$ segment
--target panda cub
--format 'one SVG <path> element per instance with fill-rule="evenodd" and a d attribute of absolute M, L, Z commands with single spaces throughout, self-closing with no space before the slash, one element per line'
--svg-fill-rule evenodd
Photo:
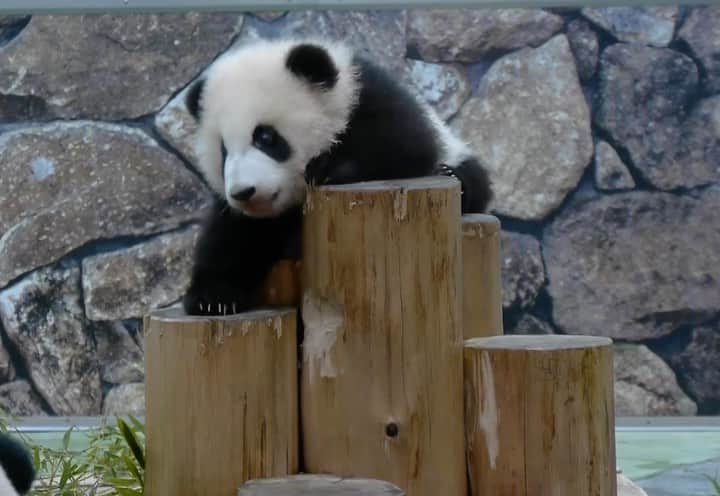
<path fill-rule="evenodd" d="M 388 73 L 340 43 L 314 40 L 264 40 L 241 46 L 219 57 L 187 91 L 186 106 L 198 123 L 196 150 L 199 169 L 218 197 L 198 242 L 191 283 L 182 303 L 188 314 L 219 315 L 244 311 L 254 304 L 253 296 L 275 262 L 282 258 L 299 258 L 303 200 L 307 184 L 322 185 L 419 177 L 432 174 L 452 175 L 461 182 L 463 212 L 484 212 L 491 198 L 489 178 L 465 143 L 456 138 L 428 105 L 398 83 Z"/>
<path fill-rule="evenodd" d="M 20 496 L 28 493 L 35 478 L 35 472 L 29 452 L 19 443 L 6 434 L 0 434 L 0 496 Z"/>

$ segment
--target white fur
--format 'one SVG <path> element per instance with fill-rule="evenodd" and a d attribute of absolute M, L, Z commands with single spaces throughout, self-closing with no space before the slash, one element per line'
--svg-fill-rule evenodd
<path fill-rule="evenodd" d="M 248 215 L 265 216 L 279 213 L 302 200 L 305 190 L 304 171 L 307 163 L 332 145 L 336 136 L 344 130 L 358 97 L 359 87 L 358 77 L 352 64 L 352 52 L 343 45 L 309 39 L 303 40 L 258 41 L 234 49 L 220 57 L 206 72 L 206 81 L 200 102 L 201 114 L 196 147 L 200 169 L 213 189 L 225 196 L 234 208 L 244 209 L 243 205 L 236 203 L 227 195 L 252 181 L 255 188 L 271 199 L 259 211 L 245 210 Z M 324 90 L 298 78 L 285 67 L 287 55 L 293 46 L 303 42 L 311 42 L 326 48 L 339 71 L 338 81 L 331 90 Z M 279 163 L 252 148 L 252 132 L 258 124 L 272 125 L 291 144 L 292 154 L 289 160 Z M 224 178 L 220 139 L 224 140 L 228 155 Z M 274 200 L 271 195 L 279 189 L 279 193 Z"/>
<path fill-rule="evenodd" d="M 0 466 L 0 496 L 19 496 L 19 493 L 15 489 L 11 482 L 7 476 L 2 466 Z"/>

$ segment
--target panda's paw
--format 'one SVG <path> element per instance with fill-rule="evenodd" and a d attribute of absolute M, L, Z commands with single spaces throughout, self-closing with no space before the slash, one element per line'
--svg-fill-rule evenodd
<path fill-rule="evenodd" d="M 239 313 L 248 309 L 251 305 L 249 297 L 235 287 L 224 284 L 216 284 L 211 286 L 193 286 L 188 290 L 183 299 L 183 306 L 187 315 L 221 316 Z"/>

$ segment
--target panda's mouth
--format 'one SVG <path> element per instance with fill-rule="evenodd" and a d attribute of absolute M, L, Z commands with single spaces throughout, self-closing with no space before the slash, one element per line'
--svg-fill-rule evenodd
<path fill-rule="evenodd" d="M 270 197 L 271 198 L 262 198 L 252 199 L 241 202 L 233 202 L 236 208 L 237 208 L 247 215 L 253 217 L 269 217 L 277 215 L 274 198 Z"/>

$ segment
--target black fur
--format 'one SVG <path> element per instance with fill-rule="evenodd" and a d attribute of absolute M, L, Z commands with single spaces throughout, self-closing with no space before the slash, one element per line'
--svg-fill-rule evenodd
<path fill-rule="evenodd" d="M 338 71 L 328 52 L 323 48 L 319 46 L 308 44 L 302 44 L 291 49 L 286 60 L 286 67 L 297 76 L 323 88 L 330 89 L 336 84 L 338 76 Z"/>
<path fill-rule="evenodd" d="M 18 493 L 23 494 L 28 493 L 35 478 L 35 472 L 29 452 L 18 442 L 7 435 L 0 435 L 0 465 L 8 478 Z"/>
<path fill-rule="evenodd" d="M 423 112 L 415 99 L 386 72 L 363 59 L 355 59 L 360 70 L 361 88 L 358 104 L 353 111 L 346 129 L 335 146 L 312 161 L 306 168 L 306 181 L 317 185 L 350 183 L 360 181 L 411 178 L 437 173 L 440 157 L 439 141 L 431 122 L 417 117 Z M 229 310 L 243 311 L 254 305 L 253 294 L 279 258 L 300 258 L 302 213 L 299 208 L 276 219 L 249 219 L 218 204 L 198 244 L 192 283 L 184 301 L 186 312 L 193 314 L 223 314 Z M 490 186 L 486 173 L 475 160 L 468 159 L 452 171 L 460 181 L 463 191 L 462 212 L 479 212 L 485 211 L 491 195 Z M 319 54 L 310 53 L 306 47 L 293 55 L 295 69 Z M 310 74 L 323 63 L 305 65 L 313 69 Z M 327 77 L 319 75 L 315 74 L 317 81 Z"/>
<path fill-rule="evenodd" d="M 200 119 L 201 110 L 200 107 L 200 101 L 206 80 L 201 79 L 192 84 L 187 93 L 185 99 L 186 106 L 191 115 L 196 119 Z"/>
<path fill-rule="evenodd" d="M 347 129 L 339 138 L 339 143 L 309 164 L 306 171 L 307 182 L 319 185 L 349 183 L 368 180 L 402 179 L 430 174 L 440 158 L 434 129 L 426 120 L 417 118 L 421 110 L 415 99 L 385 71 L 359 57 L 354 61 L 360 68 L 361 91 L 358 104 L 351 115 Z"/>
<path fill-rule="evenodd" d="M 263 219 L 250 218 L 230 209 L 224 201 L 218 200 L 211 211 L 196 248 L 192 280 L 183 302 L 187 314 L 203 315 L 219 315 L 235 313 L 257 304 L 255 292 L 277 260 L 284 258 L 299 259 L 300 236 L 302 221 L 301 206 L 277 218 Z"/>

